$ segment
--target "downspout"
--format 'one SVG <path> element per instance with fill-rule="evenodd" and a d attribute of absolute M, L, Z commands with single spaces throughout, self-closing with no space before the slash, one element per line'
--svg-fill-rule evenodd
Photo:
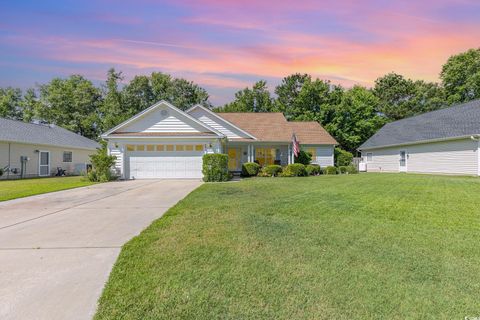
<path fill-rule="evenodd" d="M 473 135 L 469 138 L 474 141 L 477 141 L 477 176 L 480 176 L 480 136 L 478 133 L 477 135 Z"/>
<path fill-rule="evenodd" d="M 10 172 L 11 158 L 11 144 L 9 141 L 8 146 L 8 164 L 7 179 L 9 179 Z"/>

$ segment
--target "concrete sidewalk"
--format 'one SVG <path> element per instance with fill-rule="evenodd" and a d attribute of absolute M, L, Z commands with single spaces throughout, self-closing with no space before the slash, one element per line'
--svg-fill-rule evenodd
<path fill-rule="evenodd" d="M 0 203 L 0 319 L 90 319 L 94 314 L 97 301 L 122 245 L 150 224 L 153 220 L 162 216 L 165 211 L 201 184 L 199 180 L 138 180 L 134 181 L 108 183 L 25 198 Z"/>

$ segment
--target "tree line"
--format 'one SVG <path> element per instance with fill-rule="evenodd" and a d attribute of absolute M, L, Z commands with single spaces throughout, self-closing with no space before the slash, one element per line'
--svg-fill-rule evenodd
<path fill-rule="evenodd" d="M 124 79 L 122 73 L 112 69 L 108 70 L 106 82 L 97 88 L 91 81 L 80 75 L 73 75 L 65 79 L 55 78 L 48 83 L 23 91 L 17 88 L 0 88 L 0 116 L 27 121 L 37 119 L 56 124 L 93 139 L 98 139 L 99 134 L 109 129 L 158 101 L 164 99 L 184 110 L 199 103 L 211 108 L 218 112 L 282 112 L 288 120 L 301 120 L 318 121 L 339 143 L 342 148 L 353 152 L 367 139 L 386 123 L 455 104 L 480 98 L 480 49 L 471 49 L 465 52 L 450 57 L 442 67 L 440 74 L 441 83 L 436 83 L 410 79 L 393 72 L 378 78 L 371 89 L 357 85 L 351 88 L 344 88 L 329 81 L 313 78 L 307 74 L 293 74 L 283 78 L 280 84 L 275 87 L 273 95 L 269 90 L 266 81 L 260 80 L 253 85 L 237 92 L 233 101 L 222 106 L 213 107 L 209 100 L 208 92 L 193 82 L 178 78 L 159 72 L 154 72 L 149 75 L 136 76 L 125 85 L 120 85 Z"/>

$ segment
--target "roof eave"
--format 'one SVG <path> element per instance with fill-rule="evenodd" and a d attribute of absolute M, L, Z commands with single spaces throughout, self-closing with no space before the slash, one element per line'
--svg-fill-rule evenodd
<path fill-rule="evenodd" d="M 479 134 L 474 134 L 470 135 L 466 135 L 449 137 L 432 139 L 413 141 L 395 144 L 385 145 L 366 147 L 360 146 L 358 149 L 359 151 L 364 150 L 371 150 L 376 149 L 393 147 L 400 146 L 412 145 L 429 143 L 434 142 L 439 142 L 443 141 L 456 140 L 469 138 L 473 136 L 479 136 Z"/>

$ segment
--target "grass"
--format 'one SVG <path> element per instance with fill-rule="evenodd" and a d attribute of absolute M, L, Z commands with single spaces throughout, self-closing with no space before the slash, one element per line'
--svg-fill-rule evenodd
<path fill-rule="evenodd" d="M 63 177 L 41 178 L 14 180 L 0 180 L 0 201 L 8 200 L 40 194 L 56 191 L 91 185 L 93 183 L 80 176 L 74 176 L 70 177 Z"/>
<path fill-rule="evenodd" d="M 95 319 L 391 319 L 462 319 L 466 316 L 480 316 L 480 182 L 479 178 L 396 174 L 362 174 L 345 176 L 326 176 L 302 178 L 257 178 L 234 183 L 205 184 L 184 199 L 138 236 L 124 246 L 102 295 Z"/>

